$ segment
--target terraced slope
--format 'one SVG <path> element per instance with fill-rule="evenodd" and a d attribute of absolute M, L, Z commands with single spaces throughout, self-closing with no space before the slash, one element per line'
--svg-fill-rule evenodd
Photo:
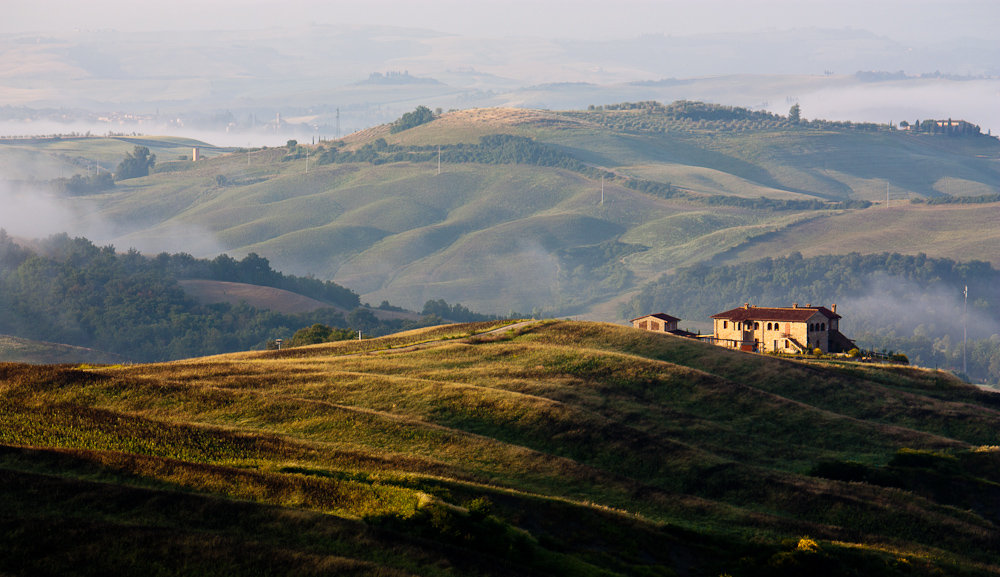
<path fill-rule="evenodd" d="M 95 574 L 110 566 L 159 571 L 187 570 L 211 574 L 237 570 L 319 573 L 337 568 L 357 574 L 480 575 L 533 574 L 573 575 L 774 574 L 998 574 L 1000 443 L 995 426 L 1000 400 L 939 372 L 869 366 L 803 364 L 610 325 L 552 321 L 512 325 L 452 325 L 376 339 L 123 368 L 73 369 L 0 365 L 0 401 L 6 424 L 0 431 L 0 482 L 7 497 L 0 505 L 0 529 L 11 553 L 0 560 L 0 572 L 64 571 L 83 559 Z"/>

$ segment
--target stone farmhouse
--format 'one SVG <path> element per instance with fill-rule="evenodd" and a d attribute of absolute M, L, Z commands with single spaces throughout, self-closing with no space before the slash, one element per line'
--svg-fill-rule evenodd
<path fill-rule="evenodd" d="M 845 352 L 856 347 L 852 341 L 839 332 L 839 320 L 841 316 L 837 314 L 835 304 L 829 308 L 807 304 L 802 308 L 796 303 L 789 307 L 757 307 L 747 304 L 712 316 L 714 323 L 714 336 L 702 338 L 718 345 L 746 351 L 761 352 L 799 353 L 818 348 L 825 353 L 838 353 Z"/>
<path fill-rule="evenodd" d="M 664 313 L 655 313 L 633 319 L 630 321 L 635 328 L 657 332 L 663 332 L 673 334 L 677 336 L 691 337 L 696 336 L 692 333 L 684 330 L 678 329 L 677 324 L 681 319 Z"/>

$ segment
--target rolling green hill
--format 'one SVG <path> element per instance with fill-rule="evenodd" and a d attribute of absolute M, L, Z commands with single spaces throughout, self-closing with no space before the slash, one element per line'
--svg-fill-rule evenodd
<path fill-rule="evenodd" d="M 81 136 L 77 137 L 6 139 L 0 139 L 0 174 L 4 180 L 53 179 L 99 170 L 114 171 L 124 155 L 138 145 L 147 147 L 157 158 L 161 170 L 171 170 L 182 155 L 190 162 L 193 147 L 199 148 L 200 154 L 207 158 L 220 154 L 223 150 L 209 144 L 193 139 L 169 136 Z"/>
<path fill-rule="evenodd" d="M 99 241 L 151 252 L 187 250 L 201 254 L 223 251 L 239 256 L 255 251 L 284 271 L 334 279 L 374 302 L 385 300 L 416 310 L 429 299 L 443 299 L 493 313 L 540 308 L 554 313 L 598 315 L 644 282 L 679 267 L 707 260 L 738 261 L 799 251 L 807 255 L 873 250 L 1000 262 L 1000 230 L 995 225 L 999 204 L 928 205 L 907 203 L 906 198 L 993 194 L 1000 188 L 996 138 L 909 134 L 866 125 L 793 125 L 781 117 L 747 112 L 749 120 L 693 120 L 695 113 L 734 114 L 730 108 L 680 103 L 661 109 L 556 112 L 504 109 L 469 110 L 447 113 L 427 123 L 393 134 L 388 124 L 317 146 L 246 151 L 119 183 L 114 191 L 68 200 L 84 218 L 81 227 L 98 219 L 116 232 Z M 546 152 L 546 159 L 518 158 L 479 143 L 481 138 L 500 134 L 531 138 L 527 153 Z M 614 259 L 571 264 L 561 257 L 566 251 L 618 242 L 642 250 L 590 252 L 620 255 Z M 827 201 L 883 201 L 888 181 L 893 206 L 888 211 L 821 204 Z M 457 161 L 478 145 L 480 162 Z M 441 146 L 442 172 L 438 175 L 437 146 Z"/>
<path fill-rule="evenodd" d="M 375 339 L 133 367 L 75 368 L 0 364 L 0 401 L 6 425 L 0 429 L 0 528 L 6 545 L 0 568 L 5 573 L 196 573 L 427 575 L 984 575 L 1000 573 L 1000 473 L 997 398 L 935 371 L 842 363 L 804 363 L 732 351 L 685 339 L 597 323 L 547 321 L 512 325 L 450 325 Z"/>

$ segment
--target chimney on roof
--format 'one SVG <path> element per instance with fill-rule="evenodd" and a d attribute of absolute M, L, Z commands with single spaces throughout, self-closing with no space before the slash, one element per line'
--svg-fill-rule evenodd
<path fill-rule="evenodd" d="M 812 304 L 811 306 L 811 303 L 807 303 L 806 306 L 806 308 L 811 308 Z"/>
<path fill-rule="evenodd" d="M 831 305 L 831 311 L 836 314 L 836 310 L 837 306 L 835 303 Z"/>
<path fill-rule="evenodd" d="M 792 308 L 798 308 L 798 303 L 793 303 Z"/>
<path fill-rule="evenodd" d="M 748 303 L 744 303 L 744 307 L 745 309 L 749 309 L 750 308 L 750 304 Z"/>

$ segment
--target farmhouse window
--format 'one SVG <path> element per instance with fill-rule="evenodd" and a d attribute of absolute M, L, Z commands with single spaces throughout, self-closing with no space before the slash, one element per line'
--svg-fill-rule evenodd
<path fill-rule="evenodd" d="M 727 327 L 727 321 L 723 321 L 723 327 L 721 328 L 726 329 Z"/>
<path fill-rule="evenodd" d="M 754 330 L 759 330 L 760 326 L 758 322 L 755 322 L 754 325 Z"/>
<path fill-rule="evenodd" d="M 639 324 L 639 328 L 642 329 L 647 329 L 648 327 L 648 322 L 646 321 L 641 321 Z"/>
<path fill-rule="evenodd" d="M 821 323 L 820 328 L 821 331 L 825 331 L 826 330 L 826 326 L 825 323 Z"/>

